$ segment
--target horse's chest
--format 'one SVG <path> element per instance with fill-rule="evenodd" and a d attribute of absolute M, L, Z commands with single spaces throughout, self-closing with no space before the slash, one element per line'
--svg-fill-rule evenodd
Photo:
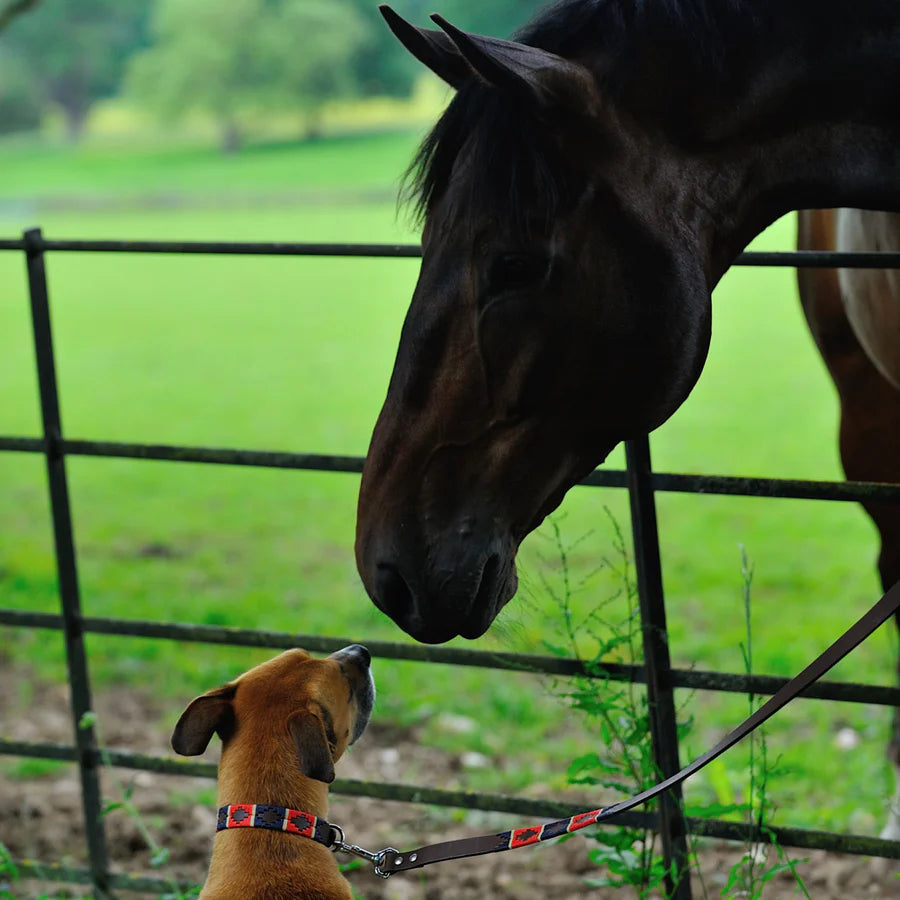
<path fill-rule="evenodd" d="M 872 361 L 886 378 L 900 391 L 900 269 L 842 269 L 839 273 L 840 286 L 847 316 L 857 337 Z M 840 209 L 837 214 L 837 249 L 843 251 L 885 251 L 900 252 L 900 214 L 847 209 Z"/>

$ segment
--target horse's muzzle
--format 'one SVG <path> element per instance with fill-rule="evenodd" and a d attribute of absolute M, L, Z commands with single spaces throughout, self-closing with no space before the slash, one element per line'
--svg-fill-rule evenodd
<path fill-rule="evenodd" d="M 401 561 L 382 555 L 374 565 L 373 577 L 365 584 L 375 605 L 393 619 L 396 624 L 418 641 L 431 644 L 442 643 L 458 636 L 473 639 L 484 634 L 500 610 L 516 591 L 515 555 L 499 547 L 479 548 L 461 552 L 457 546 L 456 552 L 445 551 L 446 564 L 425 566 L 415 564 L 403 565 Z"/>

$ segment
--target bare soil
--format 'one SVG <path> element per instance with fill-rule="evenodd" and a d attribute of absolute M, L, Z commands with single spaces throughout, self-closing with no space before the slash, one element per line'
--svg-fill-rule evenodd
<path fill-rule="evenodd" d="M 489 897 L 501 900 L 538 897 L 562 900 L 637 897 L 633 891 L 590 886 L 590 880 L 606 874 L 589 860 L 590 839 L 578 836 L 571 839 L 456 863 L 445 863 L 387 880 L 376 878 L 368 865 L 347 874 L 359 897 L 369 900 L 465 900 Z M 211 781 L 119 770 L 120 778 L 133 788 L 133 799 L 146 826 L 172 855 L 162 871 L 150 868 L 150 854 L 135 822 L 119 809 L 106 818 L 110 855 L 115 871 L 203 881 L 214 832 L 215 810 L 200 794 L 210 795 Z M 15 858 L 85 865 L 85 857 L 78 777 L 73 767 L 67 766 L 43 777 L 21 780 L 5 774 L 0 782 L 0 838 Z M 369 848 L 405 847 L 532 824 L 496 814 L 443 810 L 362 798 L 333 796 L 329 818 L 343 826 L 350 841 Z M 456 755 L 421 746 L 414 731 L 398 732 L 376 721 L 338 767 L 340 777 L 442 785 L 454 780 L 465 762 Z M 799 869 L 809 896 L 817 900 L 883 900 L 900 897 L 900 863 L 812 851 Z M 26 702 L 13 682 L 23 674 L 0 670 L 0 735 L 13 740 L 71 742 L 67 687 L 58 685 L 34 686 Z M 165 712 L 149 692 L 116 687 L 95 698 L 107 746 L 170 756 Z M 718 898 L 742 849 L 710 841 L 699 848 L 701 877 L 694 877 L 694 897 Z M 23 880 L 5 885 L 0 875 L 0 897 L 83 897 L 83 889 Z M 780 875 L 767 884 L 762 897 L 772 900 L 802 895 L 789 877 Z"/>

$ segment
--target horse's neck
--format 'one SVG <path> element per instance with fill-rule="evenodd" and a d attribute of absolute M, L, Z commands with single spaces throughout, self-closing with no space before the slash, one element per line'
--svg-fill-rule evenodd
<path fill-rule="evenodd" d="M 687 146 L 710 190 L 718 219 L 710 230 L 710 277 L 714 283 L 748 241 L 779 216 L 798 208 L 846 206 L 900 211 L 900 3 L 886 3 L 881 0 L 855 0 L 851 3 L 820 3 L 818 19 L 800 14 L 810 11 L 806 0 L 789 0 L 780 5 L 784 19 L 762 19 L 773 32 L 772 41 L 756 39 L 736 49 L 735 65 L 742 76 L 729 80 L 726 90 L 697 83 L 693 86 L 701 102 L 691 103 L 691 85 L 681 85 L 685 103 L 690 104 Z"/>

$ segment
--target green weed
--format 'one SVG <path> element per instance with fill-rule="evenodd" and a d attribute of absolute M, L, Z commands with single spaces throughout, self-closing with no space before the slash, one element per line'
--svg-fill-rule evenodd
<path fill-rule="evenodd" d="M 642 658 L 641 627 L 637 602 L 637 589 L 624 536 L 614 517 L 609 516 L 612 528 L 612 558 L 603 558 L 602 567 L 613 572 L 620 585 L 619 591 L 579 616 L 572 602 L 586 588 L 587 581 L 573 581 L 568 561 L 570 549 L 564 545 L 558 523 L 551 519 L 556 551 L 560 558 L 558 586 L 546 578 L 543 585 L 560 610 L 562 623 L 557 631 L 562 642 L 547 642 L 547 648 L 555 655 L 580 659 L 589 677 L 577 677 L 557 684 L 557 693 L 590 724 L 601 740 L 603 750 L 578 756 L 567 769 L 570 784 L 602 789 L 622 799 L 652 787 L 660 778 L 653 760 L 646 691 L 640 684 L 613 682 L 603 674 L 611 659 L 638 665 Z M 732 867 L 721 895 L 760 900 L 765 885 L 777 876 L 789 872 L 800 892 L 810 900 L 796 862 L 778 843 L 771 825 L 775 810 L 769 793 L 770 779 L 776 770 L 771 761 L 765 732 L 760 728 L 749 737 L 746 802 L 738 802 L 727 786 L 721 787 L 716 805 L 691 811 L 726 817 L 745 815 L 755 835 L 739 861 Z M 590 851 L 590 859 L 605 871 L 603 876 L 589 878 L 589 885 L 630 889 L 639 900 L 665 891 L 664 882 L 670 873 L 658 848 L 655 834 L 647 828 L 618 827 L 598 830 L 590 836 L 597 846 Z M 740 646 L 745 673 L 753 673 L 753 632 L 750 613 L 753 570 L 741 545 L 741 571 L 745 637 Z M 709 889 L 703 878 L 698 842 L 691 843 L 690 864 L 699 882 L 702 897 L 709 898 Z M 679 742 L 690 732 L 692 724 L 689 718 L 678 725 Z M 747 695 L 748 715 L 757 709 L 758 699 L 752 692 Z M 624 609 L 624 618 L 610 619 L 608 611 Z M 653 812 L 655 802 L 645 807 Z"/>
<path fill-rule="evenodd" d="M 560 563 L 561 586 L 557 588 L 546 578 L 545 587 L 559 607 L 563 622 L 559 630 L 563 643 L 547 643 L 547 649 L 555 655 L 580 659 L 588 676 L 574 678 L 557 688 L 561 697 L 595 727 L 604 751 L 587 753 L 573 760 L 568 769 L 569 784 L 605 789 L 622 799 L 656 784 L 659 774 L 653 761 L 646 693 L 642 685 L 605 679 L 604 664 L 617 657 L 632 664 L 641 658 L 641 626 L 637 601 L 637 590 L 623 534 L 612 516 L 614 560 L 604 559 L 601 564 L 614 572 L 621 586 L 620 591 L 579 618 L 571 602 L 587 582 L 572 583 L 566 548 L 555 520 L 550 520 Z M 632 889 L 637 898 L 646 898 L 661 887 L 668 873 L 652 831 L 644 828 L 620 827 L 596 830 L 590 837 L 597 846 L 589 852 L 593 862 L 604 869 L 604 876 L 589 878 L 589 885 Z M 610 622 L 605 611 L 618 602 L 624 603 L 624 619 Z M 586 642 L 592 647 L 587 654 L 582 650 Z M 650 812 L 657 806 L 654 801 L 646 806 Z"/>
<path fill-rule="evenodd" d="M 4 900 L 16 900 L 15 896 L 11 891 L 11 886 L 19 880 L 19 874 L 18 869 L 10 853 L 4 844 L 0 841 L 0 898 L 4 898 Z"/>
<path fill-rule="evenodd" d="M 56 775 L 68 769 L 70 764 L 58 761 L 35 758 L 24 758 L 11 762 L 4 762 L 0 764 L 0 768 L 7 771 L 10 777 L 21 779 L 40 779 Z"/>

